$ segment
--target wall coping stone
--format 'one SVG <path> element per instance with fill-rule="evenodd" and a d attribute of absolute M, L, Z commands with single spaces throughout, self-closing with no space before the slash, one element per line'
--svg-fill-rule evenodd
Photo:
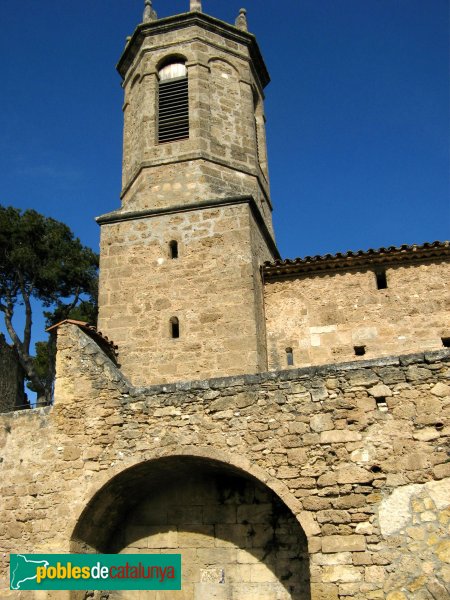
<path fill-rule="evenodd" d="M 169 384 L 160 384 L 144 387 L 130 387 L 130 396 L 169 394 L 182 391 L 186 392 L 198 390 L 219 389 L 234 387 L 255 385 L 273 381 L 290 381 L 304 378 L 323 377 L 343 372 L 389 366 L 407 366 L 411 364 L 425 364 L 439 361 L 450 362 L 450 350 L 445 349 L 431 352 L 378 358 L 365 360 L 322 365 L 284 370 L 263 372 L 263 373 L 241 375 L 173 383 Z M 374 383 L 367 383 L 368 388 Z"/>
<path fill-rule="evenodd" d="M 102 359 L 101 364 L 97 363 L 97 367 L 106 369 L 120 392 L 122 403 L 133 403 L 137 400 L 164 394 L 171 395 L 180 392 L 190 392 L 245 387 L 277 381 L 283 382 L 306 379 L 311 379 L 314 386 L 314 379 L 324 379 L 328 376 L 333 376 L 359 370 L 371 369 L 393 365 L 403 367 L 413 364 L 428 364 L 439 361 L 450 362 L 450 349 L 373 359 L 321 365 L 291 369 L 207 379 L 160 384 L 143 387 L 134 387 L 93 339 L 88 336 L 77 325 L 66 323 L 61 328 L 69 327 L 75 329 L 78 333 L 82 347 L 81 351 L 99 355 Z M 47 406 L 28 410 L 5 413 L 5 416 L 19 418 L 23 415 L 40 414 L 44 416 L 50 413 L 52 406 Z M 369 387 L 373 386 L 373 380 L 369 381 L 362 386 Z M 322 382 L 318 381 L 317 386 L 322 387 Z"/>

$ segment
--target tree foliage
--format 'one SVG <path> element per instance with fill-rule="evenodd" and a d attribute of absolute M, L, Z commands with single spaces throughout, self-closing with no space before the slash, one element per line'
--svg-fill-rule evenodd
<path fill-rule="evenodd" d="M 69 317 L 75 318 L 80 312 L 95 317 L 96 307 L 98 267 L 98 255 L 89 248 L 82 245 L 67 225 L 31 210 L 22 211 L 12 207 L 0 206 L 0 310 L 3 314 L 7 330 L 16 350 L 30 386 L 42 398 L 49 399 L 51 392 L 52 369 L 51 365 L 55 347 L 51 339 L 47 345 L 48 359 L 47 371 L 44 365 L 42 346 L 38 352 L 38 359 L 31 356 L 30 351 L 32 324 L 32 298 L 39 300 L 48 310 L 45 314 L 48 326 Z M 19 334 L 12 321 L 18 306 L 23 306 L 25 317 L 23 331 Z"/>

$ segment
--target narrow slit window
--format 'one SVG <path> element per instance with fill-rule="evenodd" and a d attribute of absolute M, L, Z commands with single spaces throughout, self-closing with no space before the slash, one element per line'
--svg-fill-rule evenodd
<path fill-rule="evenodd" d="M 450 348 L 450 337 L 442 337 L 441 340 L 444 347 L 449 348 Z"/>
<path fill-rule="evenodd" d="M 178 246 L 178 242 L 174 240 L 173 240 L 169 243 L 169 247 L 170 257 L 172 259 L 178 259 L 179 255 Z"/>
<path fill-rule="evenodd" d="M 354 346 L 354 352 L 356 356 L 362 356 L 366 354 L 366 347 L 362 345 L 363 346 Z"/>
<path fill-rule="evenodd" d="M 180 330 L 179 321 L 177 317 L 173 317 L 170 319 L 171 337 L 174 339 L 178 339 L 180 336 Z"/>
<path fill-rule="evenodd" d="M 286 347 L 286 354 L 287 364 L 288 366 L 292 366 L 294 365 L 294 361 L 293 352 L 292 348 L 288 347 L 287 349 Z"/>
<path fill-rule="evenodd" d="M 189 109 L 188 86 L 188 79 L 186 65 L 182 62 L 173 62 L 165 66 L 159 70 L 158 111 L 158 142 L 163 143 L 187 139 L 189 138 Z"/>
<path fill-rule="evenodd" d="M 375 273 L 377 286 L 377 289 L 387 289 L 388 287 L 386 272 L 385 270 L 380 270 Z"/>

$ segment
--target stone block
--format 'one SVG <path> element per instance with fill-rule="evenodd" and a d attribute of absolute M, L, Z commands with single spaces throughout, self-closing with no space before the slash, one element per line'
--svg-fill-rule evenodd
<path fill-rule="evenodd" d="M 281 479 L 293 479 L 298 478 L 299 474 L 300 474 L 299 469 L 300 468 L 285 466 L 283 466 L 279 468 L 277 472 L 277 476 Z"/>
<path fill-rule="evenodd" d="M 326 326 L 322 325 L 323 326 L 314 326 L 309 328 L 311 334 L 322 334 L 335 332 L 337 330 L 337 326 L 335 325 L 330 325 Z"/>
<path fill-rule="evenodd" d="M 234 547 L 209 547 L 205 548 L 197 548 L 197 558 L 201 564 L 214 566 L 221 565 L 221 566 L 234 563 L 237 561 L 237 554 L 238 550 Z"/>
<path fill-rule="evenodd" d="M 225 569 L 218 567 L 214 567 L 208 568 L 200 569 L 200 582 L 204 583 L 223 584 L 225 580 Z"/>
<path fill-rule="evenodd" d="M 328 393 L 327 388 L 324 387 L 320 388 L 315 388 L 311 390 L 311 398 L 313 402 L 319 402 L 327 399 L 328 397 Z"/>
<path fill-rule="evenodd" d="M 289 449 L 287 452 L 288 463 L 293 466 L 300 466 L 305 464 L 307 460 L 307 453 L 305 449 L 301 448 L 296 448 L 294 449 Z"/>
<path fill-rule="evenodd" d="M 441 382 L 439 382 L 431 388 L 431 393 L 434 395 L 441 398 L 446 397 L 450 397 L 450 386 Z"/>
<path fill-rule="evenodd" d="M 203 506 L 203 524 L 216 524 L 237 523 L 237 509 L 236 505 L 232 504 L 227 505 L 221 504 L 207 504 Z"/>
<path fill-rule="evenodd" d="M 313 431 L 319 433 L 326 431 L 332 430 L 334 427 L 334 425 L 330 415 L 324 414 L 318 414 L 311 417 L 310 422 L 310 426 Z"/>
<path fill-rule="evenodd" d="M 441 561 L 445 563 L 450 564 L 450 540 L 444 540 L 437 546 L 435 552 L 437 556 Z"/>
<path fill-rule="evenodd" d="M 140 535 L 142 541 L 146 540 L 146 547 L 152 549 L 161 549 L 178 548 L 178 532 L 175 530 L 163 530 L 159 527 L 150 526 L 148 527 L 130 528 L 130 536 Z M 145 538 L 141 537 L 145 534 Z M 137 545 L 135 541 L 133 545 Z"/>
<path fill-rule="evenodd" d="M 360 522 L 362 523 L 358 523 L 355 529 L 355 532 L 359 534 L 366 535 L 372 535 L 374 530 L 374 526 L 369 522 Z"/>
<path fill-rule="evenodd" d="M 361 494 L 347 494 L 347 495 L 336 498 L 333 499 L 333 508 L 342 509 L 360 508 L 366 505 L 366 497 Z"/>
<path fill-rule="evenodd" d="M 317 515 L 318 523 L 325 523 L 342 524 L 351 522 L 351 515 L 349 512 L 342 510 L 326 510 L 320 511 Z"/>
<path fill-rule="evenodd" d="M 369 369 L 359 369 L 349 373 L 349 381 L 351 385 L 356 386 L 365 386 L 367 387 L 379 383 L 378 377 Z"/>
<path fill-rule="evenodd" d="M 76 446 L 69 445 L 64 448 L 63 455 L 63 460 L 68 461 L 73 461 L 78 459 L 81 455 L 81 450 L 80 448 Z"/>
<path fill-rule="evenodd" d="M 348 464 L 339 467 L 336 472 L 337 480 L 338 484 L 361 483 L 369 483 L 374 480 L 374 475 L 369 471 L 361 467 L 352 464 Z"/>
<path fill-rule="evenodd" d="M 320 534 L 320 527 L 317 523 L 313 515 L 306 511 L 301 511 L 299 514 L 299 519 L 301 523 L 303 529 L 307 537 L 318 535 Z"/>
<path fill-rule="evenodd" d="M 270 522 L 273 510 L 273 506 L 270 502 L 265 504 L 237 505 L 237 523 L 249 524 L 266 524 Z"/>
<path fill-rule="evenodd" d="M 320 434 L 320 443 L 323 444 L 344 443 L 360 441 L 362 438 L 361 434 L 355 431 L 343 429 L 344 430 L 339 430 L 325 431 Z"/>
<path fill-rule="evenodd" d="M 369 583 L 373 583 L 382 584 L 385 580 L 386 573 L 384 568 L 381 566 L 369 566 L 365 568 L 365 573 L 364 580 Z"/>
<path fill-rule="evenodd" d="M 311 583 L 311 600 L 338 600 L 338 588 L 335 584 L 319 583 Z"/>
<path fill-rule="evenodd" d="M 355 566 L 361 566 L 370 565 L 374 562 L 373 561 L 372 555 L 368 552 L 356 552 L 352 554 L 352 561 Z"/>
<path fill-rule="evenodd" d="M 341 582 L 339 584 L 339 598 L 356 598 L 359 592 L 364 593 L 363 585 L 358 582 L 345 583 Z M 363 599 L 366 600 L 366 597 Z"/>
<path fill-rule="evenodd" d="M 390 397 L 392 396 L 392 392 L 388 386 L 384 384 L 377 384 L 377 385 L 373 387 L 368 390 L 368 393 L 375 398 Z"/>
<path fill-rule="evenodd" d="M 347 552 L 364 552 L 366 549 L 366 544 L 365 537 L 361 535 L 339 536 L 333 535 L 335 536 L 325 536 L 322 540 L 322 553 Z"/>
<path fill-rule="evenodd" d="M 268 583 L 276 581 L 276 577 L 272 570 L 266 565 L 261 563 L 250 565 L 250 581 L 253 583 Z"/>
<path fill-rule="evenodd" d="M 229 586 L 224 584 L 210 583 L 196 583 L 194 586 L 194 596 L 195 600 L 227 600 L 230 598 L 231 590 Z"/>
<path fill-rule="evenodd" d="M 450 506 L 450 479 L 444 479 L 446 480 L 429 482 L 425 484 L 425 487 L 432 500 L 436 506 L 438 510 L 442 510 Z"/>
<path fill-rule="evenodd" d="M 363 577 L 362 572 L 360 568 L 354 566 L 344 565 L 336 565 L 334 566 L 324 566 L 322 574 L 322 580 L 324 583 L 331 582 L 355 582 L 362 581 Z"/>
<path fill-rule="evenodd" d="M 311 496 L 303 499 L 303 506 L 306 510 L 311 511 L 318 511 L 325 510 L 331 508 L 332 504 L 331 500 L 327 498 L 320 498 L 315 496 Z"/>
<path fill-rule="evenodd" d="M 433 427 L 425 427 L 425 428 L 418 430 L 413 434 L 413 438 L 419 441 L 425 441 L 423 442 L 431 441 L 440 437 L 442 434 Z"/>
<path fill-rule="evenodd" d="M 311 563 L 323 566 L 338 565 L 348 565 L 352 563 L 352 554 L 348 552 L 343 552 L 341 553 L 337 553 L 325 554 L 319 553 L 311 557 Z M 362 554 L 363 553 L 356 553 L 355 556 Z"/>
<path fill-rule="evenodd" d="M 337 474 L 331 471 L 326 473 L 325 473 L 318 478 L 317 483 L 318 487 L 325 487 L 334 486 L 337 482 Z"/>
<path fill-rule="evenodd" d="M 251 525 L 241 524 L 219 524 L 215 526 L 215 533 L 216 537 L 222 540 L 226 540 L 232 543 L 236 546 L 243 549 L 252 547 L 253 528 Z"/>
<path fill-rule="evenodd" d="M 307 433 L 308 429 L 308 427 L 305 423 L 297 421 L 293 421 L 288 424 L 288 427 L 289 433 L 294 434 L 302 434 Z"/>
<path fill-rule="evenodd" d="M 167 515 L 168 523 L 178 523 L 180 522 L 187 525 L 190 524 L 202 524 L 203 520 L 203 516 L 202 507 L 198 506 L 172 506 L 168 508 Z"/>
<path fill-rule="evenodd" d="M 428 379 L 431 375 L 430 370 L 421 367 L 413 366 L 409 366 L 406 371 L 406 379 L 411 382 L 422 381 Z"/>
<path fill-rule="evenodd" d="M 178 543 L 180 548 L 197 548 L 214 547 L 214 525 L 197 525 L 187 526 L 183 525 L 183 528 L 178 531 Z M 149 545 L 149 548 L 154 547 Z"/>
<path fill-rule="evenodd" d="M 428 590 L 432 595 L 434 600 L 448 600 L 449 596 L 449 592 L 450 590 L 446 590 L 445 587 L 434 578 L 427 581 L 427 586 Z"/>

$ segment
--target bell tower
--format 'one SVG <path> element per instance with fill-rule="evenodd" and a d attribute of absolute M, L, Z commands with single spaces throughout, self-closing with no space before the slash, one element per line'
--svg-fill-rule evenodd
<path fill-rule="evenodd" d="M 124 130 L 121 208 L 98 218 L 101 228 L 101 257 L 99 328 L 119 344 L 121 369 L 137 385 L 257 372 L 267 368 L 260 265 L 278 256 L 273 237 L 262 92 L 270 79 L 254 36 L 247 31 L 246 11 L 242 8 L 233 26 L 203 13 L 200 0 L 191 0 L 189 12 L 159 20 L 150 0 L 145 1 L 143 20 L 128 41 L 117 66 L 124 90 Z"/>

